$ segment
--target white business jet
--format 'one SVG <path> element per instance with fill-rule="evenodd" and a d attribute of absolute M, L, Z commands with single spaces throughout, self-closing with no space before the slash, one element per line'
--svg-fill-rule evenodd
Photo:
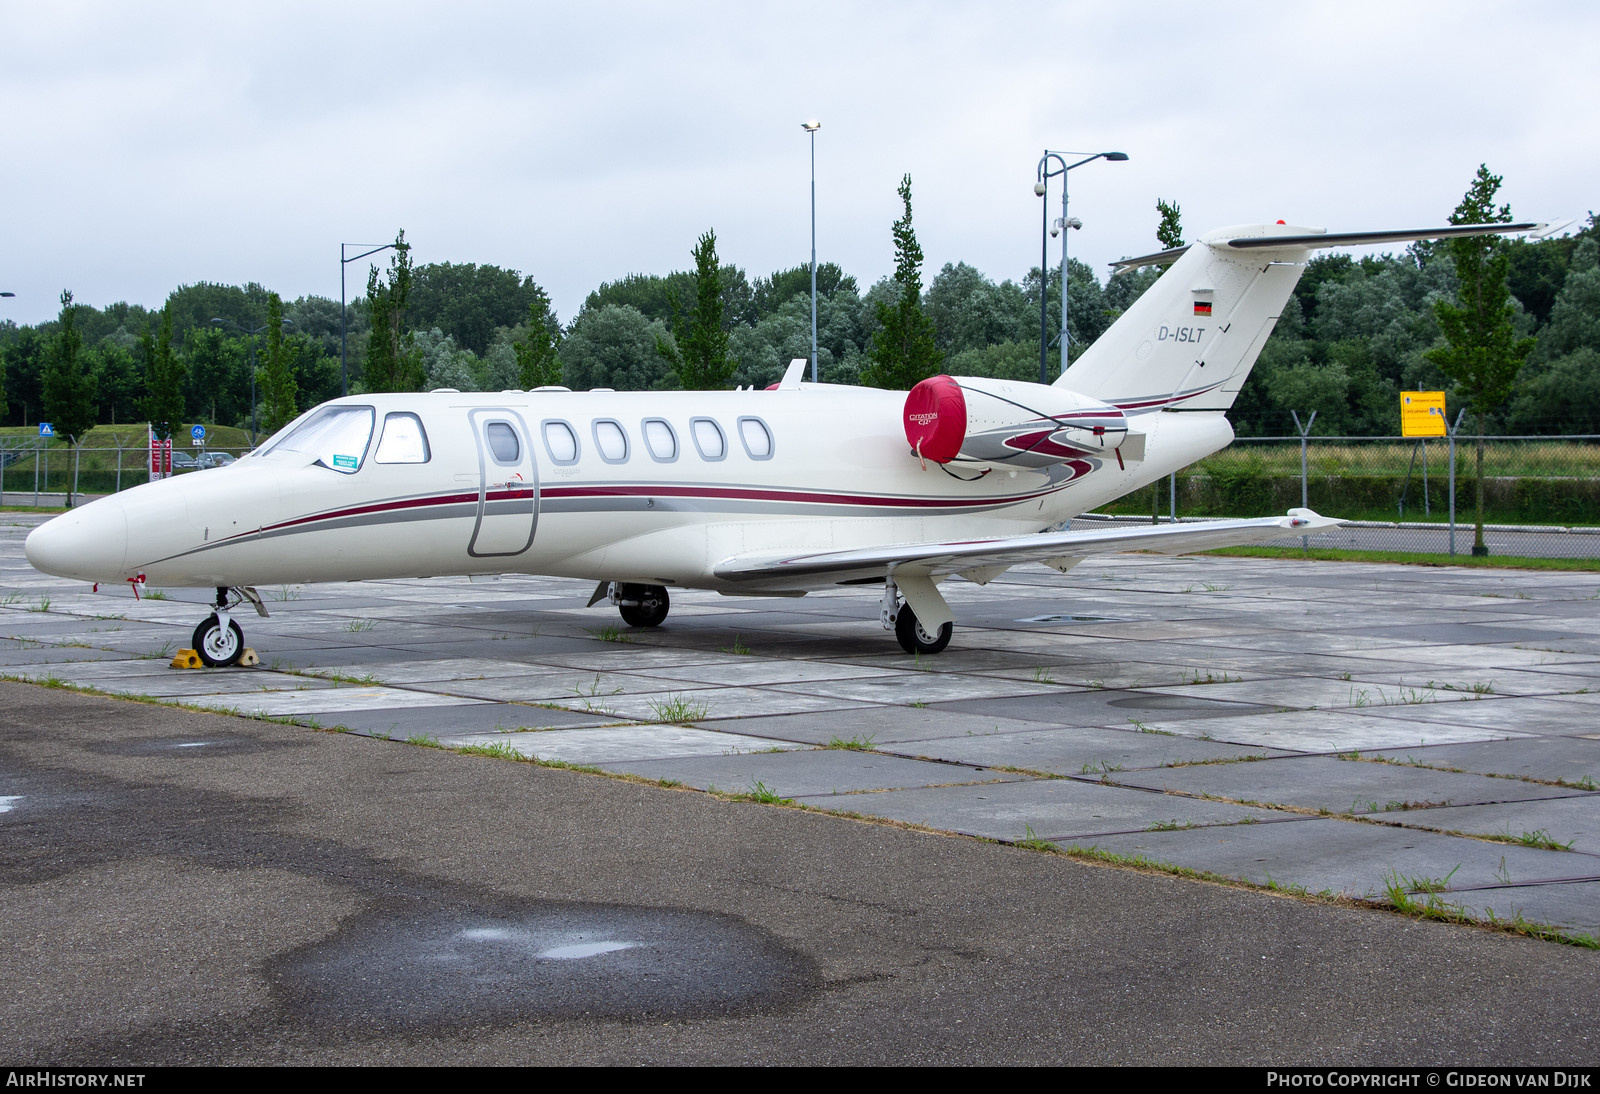
<path fill-rule="evenodd" d="M 1118 263 L 1121 269 L 1171 262 L 1171 268 L 1052 385 L 935 375 L 907 393 L 802 382 L 800 360 L 770 389 L 711 392 L 521 391 L 350 396 L 313 408 L 232 466 L 150 483 L 89 504 L 41 525 L 26 539 L 27 558 L 40 571 L 73 580 L 216 588 L 215 608 L 195 631 L 194 646 L 208 665 L 233 664 L 245 647 L 233 610 L 247 601 L 265 616 L 255 585 L 516 572 L 598 581 L 590 605 L 609 599 L 631 627 L 655 627 L 668 616 L 668 587 L 704 588 L 730 595 L 784 596 L 843 585 L 881 586 L 881 620 L 907 652 L 936 653 L 949 644 L 954 616 L 937 584 L 954 575 L 983 584 L 1020 564 L 1037 562 L 1065 571 L 1088 556 L 1134 549 L 1179 553 L 1315 533 L 1340 523 L 1299 508 L 1282 517 L 1074 532 L 1055 530 L 1071 519 L 1226 447 L 1234 435 L 1225 417 L 1314 249 L 1536 229 L 1539 224 L 1485 225 L 1342 235 L 1278 224 L 1215 231 L 1192 246 Z"/>

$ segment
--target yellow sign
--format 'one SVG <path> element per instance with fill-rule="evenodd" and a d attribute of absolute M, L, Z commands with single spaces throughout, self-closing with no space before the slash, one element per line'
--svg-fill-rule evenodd
<path fill-rule="evenodd" d="M 1445 412 L 1445 394 L 1441 391 L 1400 392 L 1402 435 L 1406 437 L 1442 437 L 1447 435 Z"/>

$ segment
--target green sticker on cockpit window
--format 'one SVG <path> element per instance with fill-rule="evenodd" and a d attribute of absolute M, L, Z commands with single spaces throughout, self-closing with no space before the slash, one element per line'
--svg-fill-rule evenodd
<path fill-rule="evenodd" d="M 336 468 L 356 469 L 358 465 L 358 461 L 357 457 L 348 455 L 336 455 L 332 456 L 333 466 Z"/>

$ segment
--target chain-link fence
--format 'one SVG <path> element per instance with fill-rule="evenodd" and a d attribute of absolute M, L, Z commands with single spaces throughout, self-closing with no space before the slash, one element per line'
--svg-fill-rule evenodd
<path fill-rule="evenodd" d="M 145 444 L 129 444 L 118 447 L 85 447 L 77 453 L 68 445 L 37 440 L 0 439 L 0 505 L 63 505 L 69 492 L 93 496 L 109 494 L 149 481 L 149 450 Z M 183 448 L 173 445 L 174 474 L 183 474 L 232 461 L 248 450 L 244 447 L 202 447 Z"/>
<path fill-rule="evenodd" d="M 1104 508 L 1102 514 L 1135 519 L 1172 519 L 1274 515 L 1301 505 L 1351 522 L 1337 531 L 1308 538 L 1308 545 L 1448 554 L 1472 551 L 1478 482 L 1476 437 L 1460 436 L 1455 440 L 1454 513 L 1449 439 L 1323 437 L 1246 438 L 1155 485 Z M 1486 544 L 1492 555 L 1600 558 L 1600 436 L 1499 436 L 1483 438 L 1482 489 Z"/>

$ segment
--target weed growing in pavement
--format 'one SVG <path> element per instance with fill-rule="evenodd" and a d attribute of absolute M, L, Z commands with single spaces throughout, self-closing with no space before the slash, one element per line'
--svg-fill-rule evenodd
<path fill-rule="evenodd" d="M 1062 849 L 1055 843 L 1038 837 L 1030 825 L 1025 825 L 1025 838 L 1015 841 L 1015 846 L 1023 849 L 1041 852 L 1058 852 Z"/>
<path fill-rule="evenodd" d="M 1123 770 L 1122 765 L 1112 763 L 1107 761 L 1085 763 L 1080 770 L 1080 774 L 1106 774 Z"/>
<path fill-rule="evenodd" d="M 12 590 L 6 594 L 4 598 L 0 600 L 0 607 L 8 607 L 18 602 L 24 597 L 20 590 Z"/>
<path fill-rule="evenodd" d="M 299 599 L 302 591 L 299 586 L 293 587 L 285 585 L 269 591 L 268 596 L 275 601 L 285 602 Z"/>
<path fill-rule="evenodd" d="M 1172 820 L 1173 821 L 1157 822 L 1147 826 L 1146 831 L 1164 831 L 1188 829 L 1196 826 L 1193 822 Z"/>
<path fill-rule="evenodd" d="M 1052 671 L 1044 667 L 1039 667 L 1034 670 L 1034 682 L 1044 684 L 1055 684 Z"/>
<path fill-rule="evenodd" d="M 748 791 L 740 795 L 731 795 L 734 797 L 763 804 L 791 805 L 795 804 L 793 799 L 782 797 L 765 786 L 763 782 L 755 781 Z"/>
<path fill-rule="evenodd" d="M 1556 851 L 1571 851 L 1576 841 L 1560 842 L 1551 837 L 1547 829 L 1540 829 L 1529 832 L 1525 831 L 1519 836 L 1509 838 L 1522 845 L 1540 849 Z M 1509 828 L 1506 833 L 1509 837 Z"/>
<path fill-rule="evenodd" d="M 631 636 L 625 632 L 618 626 L 613 623 L 588 632 L 598 640 L 617 643 L 628 643 L 632 641 Z"/>
<path fill-rule="evenodd" d="M 731 645 L 727 647 L 723 647 L 721 651 L 722 652 L 734 655 L 745 656 L 752 654 L 752 650 L 742 642 L 741 636 L 736 634 Z"/>
<path fill-rule="evenodd" d="M 679 724 L 704 718 L 708 715 L 710 707 L 708 702 L 692 700 L 678 695 L 671 695 L 661 700 L 650 700 L 649 705 L 657 722 Z"/>
<path fill-rule="evenodd" d="M 1202 677 L 1200 670 L 1195 669 L 1184 675 L 1183 682 L 1196 685 L 1205 684 L 1242 682 L 1242 677 L 1224 672 L 1219 675 L 1214 674 L 1208 670 Z"/>
<path fill-rule="evenodd" d="M 876 735 L 869 735 L 863 736 L 859 735 L 847 739 L 838 737 L 832 738 L 825 747 L 829 749 L 860 751 L 870 751 L 873 747 Z"/>
<path fill-rule="evenodd" d="M 433 748 L 437 749 L 442 747 L 436 737 L 429 735 L 418 734 L 410 736 L 406 739 L 406 743 L 423 747 Z"/>
<path fill-rule="evenodd" d="M 52 603 L 48 596 L 41 596 L 37 604 L 29 607 L 28 610 L 36 612 L 48 612 Z"/>
<path fill-rule="evenodd" d="M 1206 592 L 1215 592 L 1226 591 L 1229 587 L 1228 585 L 1216 584 L 1208 581 L 1201 584 Z"/>
<path fill-rule="evenodd" d="M 377 622 L 373 620 L 365 619 L 353 619 L 346 622 L 343 629 L 348 632 L 354 633 L 370 631 L 376 628 Z"/>
<path fill-rule="evenodd" d="M 143 599 L 151 601 L 165 601 L 171 599 L 169 595 L 160 589 L 152 589 L 144 592 Z"/>

